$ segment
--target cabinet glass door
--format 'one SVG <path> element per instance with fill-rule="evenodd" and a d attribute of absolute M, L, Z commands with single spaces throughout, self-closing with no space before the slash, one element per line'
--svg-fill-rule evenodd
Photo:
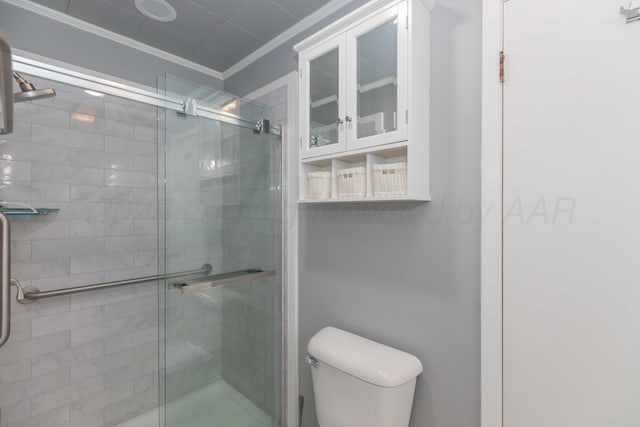
<path fill-rule="evenodd" d="M 303 81 L 304 98 L 301 106 L 304 128 L 301 134 L 303 138 L 302 151 L 303 158 L 339 152 L 345 150 L 344 121 L 344 100 L 346 91 L 344 87 L 344 36 L 330 41 L 310 51 L 301 57 Z"/>
<path fill-rule="evenodd" d="M 348 33 L 348 81 L 352 84 L 349 89 L 349 96 L 347 110 L 347 145 L 349 149 L 360 148 L 402 141 L 407 139 L 406 126 L 406 72 L 407 67 L 406 56 L 407 43 L 406 38 L 406 13 L 402 12 L 403 6 L 397 6 L 378 14 Z"/>

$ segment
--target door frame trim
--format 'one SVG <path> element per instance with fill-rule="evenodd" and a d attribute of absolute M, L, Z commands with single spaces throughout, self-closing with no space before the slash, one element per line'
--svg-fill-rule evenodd
<path fill-rule="evenodd" d="M 503 28 L 504 0 L 484 0 L 483 6 L 482 29 L 482 96 L 481 199 L 481 398 L 481 427 L 503 427 L 503 267 L 502 263 L 503 251 L 503 86 L 500 82 L 499 73 L 499 55 L 503 50 Z"/>
<path fill-rule="evenodd" d="M 298 192 L 298 87 L 299 78 L 297 70 L 292 72 L 248 94 L 244 98 L 254 100 L 273 91 L 283 87 L 287 88 L 287 122 L 282 135 L 282 158 L 283 172 L 282 180 L 283 210 L 282 214 L 283 238 L 283 270 L 284 302 L 286 306 L 286 317 L 284 329 L 286 333 L 283 344 L 286 361 L 286 371 L 284 377 L 285 396 L 286 400 L 284 407 L 285 413 L 284 419 L 286 427 L 298 427 L 298 388 L 298 214 L 298 206 L 297 202 Z"/>

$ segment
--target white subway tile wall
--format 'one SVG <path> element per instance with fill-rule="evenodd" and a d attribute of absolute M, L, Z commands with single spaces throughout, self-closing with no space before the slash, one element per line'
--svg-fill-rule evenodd
<path fill-rule="evenodd" d="M 113 97 L 94 98 L 79 89 L 45 80 L 29 77 L 37 87 L 55 87 L 58 95 L 54 98 L 16 105 L 15 134 L 0 137 L 0 200 L 28 203 L 38 207 L 60 208 L 60 212 L 38 217 L 11 217 L 12 237 L 12 273 L 23 285 L 48 290 L 113 280 L 158 274 L 157 181 L 157 112 L 155 108 Z M 11 340 L 0 350 L 0 422 L 3 427 L 111 426 L 156 406 L 158 401 L 158 296 L 156 282 L 128 287 L 53 298 L 28 305 L 13 304 Z"/>

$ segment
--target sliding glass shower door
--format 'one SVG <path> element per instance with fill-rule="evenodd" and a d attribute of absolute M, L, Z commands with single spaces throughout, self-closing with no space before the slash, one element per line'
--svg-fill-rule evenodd
<path fill-rule="evenodd" d="M 166 280 L 161 301 L 161 394 L 163 398 L 160 424 L 166 427 L 271 427 L 280 425 L 282 400 L 282 316 L 281 243 L 280 145 L 276 136 L 254 127 L 251 123 L 270 118 L 270 109 L 167 76 L 165 83 L 166 93 L 188 99 L 187 105 L 199 107 L 198 115 L 180 114 L 168 110 L 160 126 L 165 140 L 161 143 L 159 197 L 160 202 L 161 268 L 167 273 L 203 268 L 203 274 L 178 281 Z"/>

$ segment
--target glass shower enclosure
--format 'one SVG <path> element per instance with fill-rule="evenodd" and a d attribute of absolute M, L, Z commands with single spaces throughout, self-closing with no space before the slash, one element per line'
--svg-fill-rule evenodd
<path fill-rule="evenodd" d="M 161 84 L 166 94 L 185 99 L 185 115 L 168 109 L 160 118 L 159 175 L 159 257 L 160 275 L 203 268 L 209 274 L 186 279 L 161 281 L 160 287 L 160 425 L 164 427 L 272 427 L 281 425 L 283 387 L 281 237 L 281 142 L 264 120 L 269 120 L 271 112 L 268 108 L 166 75 Z"/>
<path fill-rule="evenodd" d="M 283 425 L 283 321 L 281 147 L 276 128 L 266 126 L 273 113 L 269 108 L 166 75 L 158 92 L 107 80 L 32 59 L 13 56 L 14 68 L 40 88 L 55 88 L 57 96 L 16 104 L 14 132 L 0 139 L 0 189 L 2 220 L 3 285 L 13 285 L 11 298 L 1 297 L 2 328 L 9 339 L 0 348 L 0 377 L 0 425 L 96 425 L 118 427 L 273 427 Z"/>

